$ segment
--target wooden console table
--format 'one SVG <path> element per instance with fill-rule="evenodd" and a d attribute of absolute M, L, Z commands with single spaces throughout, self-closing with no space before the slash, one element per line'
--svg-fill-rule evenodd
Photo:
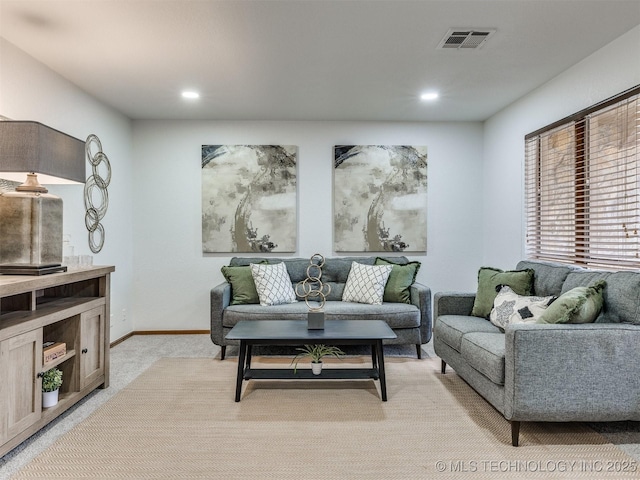
<path fill-rule="evenodd" d="M 40 276 L 0 275 L 0 370 L 2 377 L 0 384 L 0 456 L 5 454 L 72 406 L 96 388 L 107 388 L 109 383 L 109 344 L 110 273 L 116 269 L 112 266 L 97 266 Z M 41 374 L 55 366 L 63 372 L 63 383 L 60 391 L 58 405 L 42 409 Z M 45 364 L 43 356 L 43 342 L 65 342 L 66 354 Z"/>

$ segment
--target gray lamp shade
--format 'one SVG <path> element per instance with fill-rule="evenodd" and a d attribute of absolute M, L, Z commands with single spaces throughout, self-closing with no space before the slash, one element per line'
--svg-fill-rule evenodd
<path fill-rule="evenodd" d="M 39 191 L 20 191 L 0 193 L 0 273 L 32 274 L 54 273 L 62 260 L 63 204 L 60 198 L 46 193 L 46 188 Z M 0 178 L 22 181 L 26 180 L 26 173 L 32 172 L 40 175 L 41 183 L 85 183 L 85 143 L 77 139 L 37 122 L 0 121 Z"/>
<path fill-rule="evenodd" d="M 56 182 L 47 182 L 48 176 L 73 182 L 84 183 L 86 178 L 85 165 L 85 142 L 37 122 L 29 121 L 0 121 L 0 177 L 9 178 L 3 173 L 20 173 L 18 181 L 25 181 L 24 173 L 31 172 L 40 174 L 40 183 L 58 183 Z M 14 180 L 18 179 L 15 175 L 8 179 Z"/>

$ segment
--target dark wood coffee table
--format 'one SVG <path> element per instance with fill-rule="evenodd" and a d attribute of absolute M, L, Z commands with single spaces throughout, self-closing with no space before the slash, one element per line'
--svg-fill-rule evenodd
<path fill-rule="evenodd" d="M 383 320 L 339 320 L 325 321 L 325 330 L 308 330 L 306 320 L 257 320 L 257 321 L 239 321 L 227 335 L 227 339 L 240 341 L 235 402 L 239 402 L 241 398 L 242 381 L 253 379 L 371 379 L 380 381 L 382 402 L 387 400 L 386 384 L 382 340 L 398 337 Z M 253 345 L 303 345 L 306 344 L 347 345 L 371 345 L 372 368 L 349 368 L 323 369 L 320 375 L 315 375 L 308 369 L 298 369 L 294 374 L 294 369 L 259 369 L 251 368 L 251 350 Z"/>

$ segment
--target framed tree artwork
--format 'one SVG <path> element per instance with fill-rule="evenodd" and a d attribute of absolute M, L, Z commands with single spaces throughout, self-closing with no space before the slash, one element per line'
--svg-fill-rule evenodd
<path fill-rule="evenodd" d="M 225 252 L 244 253 L 295 252 L 297 237 L 297 147 L 278 145 L 202 145 L 202 248 L 204 253 Z"/>
<path fill-rule="evenodd" d="M 339 252 L 426 252 L 427 244 L 426 218 L 427 214 L 427 148 L 422 146 L 355 145 L 338 145 L 334 149 L 334 251 Z"/>

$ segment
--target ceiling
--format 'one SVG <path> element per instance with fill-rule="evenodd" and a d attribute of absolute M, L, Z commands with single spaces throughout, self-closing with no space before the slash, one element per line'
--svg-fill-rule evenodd
<path fill-rule="evenodd" d="M 133 119 L 295 120 L 414 121 L 482 121 L 639 24 L 640 0 L 204 0 L 0 0 L 0 35 L 93 96 Z M 482 48 L 474 50 L 442 50 L 436 48 L 450 28 L 491 28 L 497 30 Z M 180 98 L 180 91 L 187 88 L 198 90 L 202 97 L 191 101 Z M 420 101 L 421 92 L 439 90 L 440 98 L 434 102 Z"/>

